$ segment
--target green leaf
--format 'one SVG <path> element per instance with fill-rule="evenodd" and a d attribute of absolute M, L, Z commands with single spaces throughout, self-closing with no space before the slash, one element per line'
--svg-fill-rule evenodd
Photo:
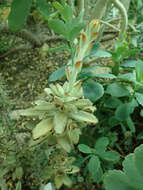
<path fill-rule="evenodd" d="M 20 181 L 18 181 L 16 185 L 16 189 L 14 190 L 22 190 L 22 186 Z"/>
<path fill-rule="evenodd" d="M 127 81 L 135 82 L 136 80 L 136 75 L 135 77 L 134 73 L 127 73 L 125 74 L 120 74 L 118 77 L 118 79 L 122 80 Z"/>
<path fill-rule="evenodd" d="M 139 61 L 136 60 L 127 60 L 123 62 L 120 64 L 120 66 L 125 67 L 135 68 L 136 67 L 136 63 Z"/>
<path fill-rule="evenodd" d="M 92 56 L 99 57 L 111 57 L 112 55 L 108 52 L 103 50 L 99 50 L 94 53 L 96 54 L 92 54 Z"/>
<path fill-rule="evenodd" d="M 140 116 L 143 117 L 143 108 L 140 112 Z"/>
<path fill-rule="evenodd" d="M 96 70 L 96 69 L 100 67 L 98 66 L 89 66 L 91 67 L 86 67 L 81 70 L 81 73 L 88 73 L 88 72 Z"/>
<path fill-rule="evenodd" d="M 104 89 L 102 85 L 101 84 L 90 79 L 88 80 L 84 83 L 83 84 L 82 88 L 83 86 L 84 97 L 89 99 L 94 102 L 96 101 L 103 96 L 104 92 Z"/>
<path fill-rule="evenodd" d="M 105 151 L 107 146 L 109 143 L 109 141 L 107 137 L 102 137 L 96 140 L 98 141 L 95 142 L 95 146 L 94 147 L 96 152 L 100 154 L 100 152 L 104 152 Z"/>
<path fill-rule="evenodd" d="M 48 20 L 49 16 L 51 13 L 51 5 L 49 2 L 48 4 L 46 0 L 37 0 L 37 10 L 41 13 L 42 17 L 43 15 L 45 19 Z"/>
<path fill-rule="evenodd" d="M 4 177 L 0 177 L 0 186 L 1 190 L 8 190 L 6 182 L 3 178 Z"/>
<path fill-rule="evenodd" d="M 129 92 L 126 87 L 116 83 L 115 83 L 108 85 L 106 92 L 107 93 L 114 97 L 120 97 L 129 96 Z"/>
<path fill-rule="evenodd" d="M 92 153 L 92 149 L 88 146 L 84 144 L 79 144 L 78 147 L 79 151 L 83 153 L 88 154 Z"/>
<path fill-rule="evenodd" d="M 118 153 L 113 151 L 107 151 L 105 152 L 101 152 L 100 155 L 102 159 L 107 161 L 110 162 L 118 162 L 120 159 L 120 157 Z"/>
<path fill-rule="evenodd" d="M 54 30 L 54 32 L 55 32 L 64 36 L 67 37 L 67 30 L 66 26 L 64 22 L 58 19 L 51 19 L 51 21 L 50 19 L 48 23 L 50 28 Z"/>
<path fill-rule="evenodd" d="M 88 55 L 88 58 L 90 56 L 94 56 L 97 52 L 100 47 L 99 43 L 95 44 L 94 43 Z"/>
<path fill-rule="evenodd" d="M 137 93 L 136 91 L 135 96 L 139 104 L 143 106 L 143 94 L 139 93 Z"/>
<path fill-rule="evenodd" d="M 85 22 L 81 22 L 83 23 L 80 23 L 72 28 L 69 32 L 68 40 L 71 42 L 75 41 L 74 40 L 78 35 L 81 30 L 85 27 L 87 23 Z"/>
<path fill-rule="evenodd" d="M 84 10 L 80 10 L 82 11 L 77 15 L 79 16 L 75 17 L 75 20 L 74 18 L 71 24 L 71 28 L 73 28 L 77 26 L 81 21 L 82 17 L 83 19 L 84 14 Z"/>
<path fill-rule="evenodd" d="M 137 140 L 142 140 L 143 138 L 143 131 L 141 131 L 137 136 Z"/>
<path fill-rule="evenodd" d="M 88 166 L 88 169 L 92 177 L 94 178 L 94 177 L 97 173 L 100 167 L 100 161 L 98 157 L 99 156 L 95 156 L 93 155 L 90 159 L 87 166 Z"/>
<path fill-rule="evenodd" d="M 123 190 L 142 190 L 143 188 L 143 150 L 143 145 L 141 145 L 135 149 L 134 153 L 127 155 L 123 163 L 123 170 L 124 172 L 116 170 L 109 171 L 105 176 L 104 181 L 105 189 L 108 190 L 114 190 L 114 189 L 118 190 L 122 189 Z"/>
<path fill-rule="evenodd" d="M 111 170 L 113 171 L 110 171 L 105 175 L 104 180 L 105 189 L 108 190 L 135 190 L 135 189 L 131 187 L 128 183 L 128 179 L 126 175 L 121 171 L 115 170 Z"/>
<path fill-rule="evenodd" d="M 71 177 L 69 177 L 66 175 L 64 175 L 63 181 L 64 185 L 65 185 L 69 187 L 73 186 L 72 185 L 72 182 L 70 178 Z"/>
<path fill-rule="evenodd" d="M 54 179 L 55 184 L 57 189 L 58 189 L 63 185 L 63 181 L 64 175 L 56 175 Z"/>
<path fill-rule="evenodd" d="M 140 50 L 139 52 L 139 49 L 129 49 L 128 51 L 123 54 L 123 58 L 126 58 L 133 55 L 138 54 L 139 54 Z"/>
<path fill-rule="evenodd" d="M 22 27 L 26 20 L 29 14 L 32 3 L 32 0 L 13 0 L 11 6 L 11 11 L 8 17 L 8 24 L 11 30 L 13 31 L 17 31 L 22 28 Z"/>
<path fill-rule="evenodd" d="M 136 129 L 131 117 L 129 116 L 127 119 L 127 124 L 132 133 L 135 133 L 136 131 Z"/>
<path fill-rule="evenodd" d="M 54 127 L 53 124 L 53 120 L 51 119 L 47 119 L 43 120 L 39 123 L 37 124 L 35 128 L 34 128 L 32 132 L 33 135 L 33 139 L 37 139 L 48 134 L 53 128 Z"/>
<path fill-rule="evenodd" d="M 15 171 L 16 177 L 16 178 L 20 180 L 22 178 L 23 174 L 23 168 L 21 167 L 17 167 Z"/>
<path fill-rule="evenodd" d="M 65 76 L 65 66 L 60 67 L 58 70 L 57 70 L 52 73 L 49 78 L 48 81 L 53 82 L 59 79 L 60 79 Z"/>
<path fill-rule="evenodd" d="M 142 61 L 138 61 L 136 64 L 136 81 L 141 82 L 143 82 L 143 62 Z"/>
<path fill-rule="evenodd" d="M 143 178 L 143 144 L 141 145 L 135 149 L 135 162 L 137 169 L 142 176 Z"/>
<path fill-rule="evenodd" d="M 141 189 L 142 190 L 143 188 L 143 176 L 141 176 L 136 167 L 134 159 L 134 155 L 133 154 L 129 154 L 125 159 L 123 163 L 124 171 L 128 178 L 131 183 L 132 186 L 137 189 Z"/>
<path fill-rule="evenodd" d="M 118 99 L 114 97 L 109 97 L 107 100 L 106 98 L 104 102 L 105 106 L 106 106 L 110 108 L 116 108 L 123 103 Z"/>
<path fill-rule="evenodd" d="M 109 118 L 108 124 L 109 124 L 111 128 L 116 126 L 120 124 L 120 121 L 114 116 L 113 116 Z"/>
<path fill-rule="evenodd" d="M 132 108 L 130 103 L 124 103 L 126 104 L 122 104 L 118 107 L 117 108 L 115 112 L 115 116 L 118 120 L 123 121 L 127 120 L 131 113 L 132 113 L 132 109 L 130 108 Z"/>
<path fill-rule="evenodd" d="M 95 74 L 95 77 L 103 78 L 110 79 L 114 79 L 118 78 L 114 75 L 109 73 L 98 73 L 100 74 Z"/>
<path fill-rule="evenodd" d="M 103 179 L 102 180 L 103 176 L 103 171 L 101 167 L 100 166 L 97 172 L 97 173 L 94 174 L 94 180 L 96 183 L 100 183 Z"/>
<path fill-rule="evenodd" d="M 62 17 L 64 21 L 68 24 L 71 24 L 72 20 L 73 14 L 72 8 L 68 5 L 67 6 L 66 4 L 61 12 Z"/>
<path fill-rule="evenodd" d="M 55 1 L 54 3 L 53 1 L 53 6 L 61 13 L 64 7 L 63 8 L 63 4 L 62 6 L 59 2 Z"/>

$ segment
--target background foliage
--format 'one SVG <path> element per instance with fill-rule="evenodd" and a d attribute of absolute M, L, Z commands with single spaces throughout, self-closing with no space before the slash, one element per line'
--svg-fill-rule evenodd
<path fill-rule="evenodd" d="M 0 78 L 0 163 L 0 187 L 2 190 L 11 189 L 19 190 L 24 189 L 54 190 L 55 186 L 58 190 L 64 185 L 71 189 L 78 189 L 84 186 L 90 189 L 103 189 L 112 190 L 116 188 L 126 190 L 139 190 L 143 189 L 142 179 L 143 175 L 142 171 L 143 151 L 142 141 L 143 137 L 142 123 L 143 111 L 143 70 L 142 47 L 142 9 L 143 5 L 142 0 L 131 0 L 128 12 L 128 29 L 126 33 L 115 39 L 117 32 L 122 26 L 116 22 L 121 17 L 121 22 L 125 14 L 117 10 L 118 6 L 114 4 L 107 6 L 107 11 L 103 10 L 102 20 L 100 17 L 101 30 L 95 32 L 97 36 L 87 49 L 86 45 L 92 37 L 87 29 L 90 14 L 89 12 L 94 9 L 94 4 L 99 1 L 90 1 L 87 7 L 89 11 L 83 11 L 80 1 L 69 1 L 68 3 L 64 0 L 59 1 L 33 0 L 17 0 L 9 1 L 4 0 L 0 2 L 0 29 L 1 33 L 6 35 L 1 37 L 0 52 L 0 59 L 8 56 L 18 51 L 32 48 L 39 53 L 42 58 L 58 52 L 63 58 L 67 52 L 69 60 L 66 66 L 64 64 L 52 73 L 47 80 L 51 84 L 49 90 L 47 87 L 47 96 L 41 97 L 35 109 L 34 107 L 26 112 L 21 105 L 22 110 L 17 110 L 16 103 L 10 100 L 10 91 L 4 80 L 8 74 L 4 72 Z M 48 96 L 54 97 L 53 100 L 58 102 L 57 107 L 61 105 L 60 99 L 56 99 L 57 94 L 61 99 L 63 90 L 63 84 L 68 73 L 66 69 L 68 64 L 70 74 L 74 66 L 74 62 L 78 56 L 78 52 L 82 55 L 82 67 L 79 73 L 73 72 L 82 83 L 83 94 L 86 101 L 84 105 L 73 101 L 70 110 L 74 116 L 74 122 L 67 130 L 56 128 L 53 133 L 42 122 L 40 126 L 39 123 L 41 119 L 39 116 L 41 111 L 47 113 L 47 108 L 41 106 Z M 49 35 L 60 36 L 64 43 L 52 48 L 48 47 L 47 39 L 40 28 L 49 30 Z M 106 29 L 112 33 L 115 33 L 111 48 L 106 48 L 107 40 L 104 47 L 102 40 L 106 34 Z M 91 113 L 88 115 L 83 115 L 74 108 L 74 102 L 78 108 L 83 109 Z M 38 118 L 34 118 L 20 117 L 20 114 L 26 116 L 33 116 L 38 113 Z M 73 95 L 79 96 L 78 85 Z M 6 59 L 3 59 L 0 67 L 3 69 Z M 61 126 L 64 126 L 64 119 L 60 114 L 61 122 Z M 94 125 L 95 115 L 98 119 L 98 123 Z M 17 47 L 18 42 L 22 43 L 22 47 Z M 34 103 L 32 102 L 25 107 L 29 107 Z M 88 123 L 85 128 L 83 123 Z M 51 109 L 48 113 L 53 114 Z M 79 114 L 74 115 L 74 111 Z M 50 132 L 50 136 L 45 136 Z M 56 133 L 61 133 L 59 137 Z M 93 118 L 90 114 L 94 113 Z M 32 111 L 37 108 L 36 112 Z M 24 41 L 20 41 L 21 37 Z"/>

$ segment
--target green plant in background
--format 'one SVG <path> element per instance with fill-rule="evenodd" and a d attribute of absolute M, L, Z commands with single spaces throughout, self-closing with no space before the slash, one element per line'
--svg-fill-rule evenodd
<path fill-rule="evenodd" d="M 92 148 L 84 144 L 80 144 L 79 143 L 78 148 L 82 153 L 87 154 L 87 155 L 84 159 L 85 162 L 88 158 L 89 160 L 88 164 L 87 162 L 87 167 L 90 174 L 93 180 L 97 183 L 101 182 L 103 177 L 103 174 L 106 170 L 104 162 L 107 162 L 109 165 L 118 162 L 120 158 L 119 154 L 113 151 L 108 151 L 106 150 L 109 143 L 109 139 L 106 137 L 102 137 L 97 139 L 94 145 L 94 148 Z"/>
<path fill-rule="evenodd" d="M 115 190 L 113 189 L 121 190 L 119 189 L 126 190 L 142 190 L 143 188 L 143 168 L 142 164 L 143 160 L 143 145 L 141 145 L 135 149 L 134 153 L 129 154 L 125 159 L 123 162 L 123 171 L 119 170 L 114 170 L 108 171 L 104 178 L 104 185 L 106 190 Z"/>
<path fill-rule="evenodd" d="M 125 38 L 121 40 L 119 39 L 115 44 L 115 46 L 114 51 L 109 51 L 110 54 L 111 52 L 113 63 L 112 70 L 112 74 L 116 75 L 117 76 L 120 72 L 120 62 L 121 64 L 123 60 L 135 54 L 139 53 L 139 50 L 137 49 L 131 49 L 129 45 L 129 42 L 127 42 L 126 37 L 126 36 L 123 37 Z"/>

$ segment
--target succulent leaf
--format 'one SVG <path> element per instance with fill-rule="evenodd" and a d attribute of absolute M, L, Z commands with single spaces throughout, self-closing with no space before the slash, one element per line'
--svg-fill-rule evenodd
<path fill-rule="evenodd" d="M 61 112 L 57 112 L 54 117 L 54 129 L 56 134 L 62 134 L 64 132 L 67 122 L 67 115 L 63 112 L 64 113 Z"/>
<path fill-rule="evenodd" d="M 53 120 L 51 119 L 47 119 L 43 120 L 39 123 L 37 124 L 35 128 L 34 128 L 32 132 L 33 136 L 33 139 L 37 139 L 48 134 L 53 128 Z"/>

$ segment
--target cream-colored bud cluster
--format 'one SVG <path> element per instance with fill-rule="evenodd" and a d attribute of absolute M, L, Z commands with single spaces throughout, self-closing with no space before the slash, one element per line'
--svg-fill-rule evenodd
<path fill-rule="evenodd" d="M 45 137 L 50 144 L 57 145 L 63 148 L 66 152 L 70 152 L 73 147 L 73 145 L 78 143 L 79 137 L 81 133 L 81 128 L 85 127 L 88 124 L 94 123 L 95 125 L 98 121 L 96 117 L 95 117 L 93 113 L 96 109 L 92 104 L 92 103 L 89 99 L 85 99 L 83 93 L 82 87 L 81 85 L 81 81 L 76 81 L 77 75 L 80 71 L 82 67 L 82 61 L 89 51 L 91 47 L 91 43 L 97 36 L 100 25 L 98 21 L 92 20 L 87 26 L 84 33 L 83 31 L 80 36 L 79 45 L 76 50 L 76 54 L 74 60 L 74 64 L 71 73 L 68 66 L 66 70 L 67 81 L 62 85 L 58 84 L 50 84 L 49 87 L 45 89 L 46 97 L 43 99 L 35 102 L 36 106 L 33 108 L 28 109 L 19 111 L 20 116 L 21 115 L 35 117 L 39 117 L 40 121 L 32 131 L 33 136 L 33 140 L 30 141 L 30 146 L 34 146 L 35 144 L 41 142 Z"/>

